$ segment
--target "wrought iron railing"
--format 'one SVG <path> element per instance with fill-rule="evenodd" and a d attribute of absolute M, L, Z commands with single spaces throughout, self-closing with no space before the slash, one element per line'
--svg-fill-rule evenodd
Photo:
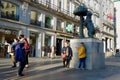
<path fill-rule="evenodd" d="M 70 17 L 74 18 L 75 17 L 73 13 L 68 10 L 66 10 L 62 8 L 61 8 L 58 6 L 49 2 L 45 1 L 32 0 L 29 0 L 32 2 L 36 4 L 43 5 L 47 7 L 48 8 L 52 9 L 56 11 L 64 14 Z"/>
<path fill-rule="evenodd" d="M 57 25 L 56 30 L 63 31 L 63 30 L 59 25 L 58 27 Z"/>
<path fill-rule="evenodd" d="M 41 26 L 41 22 L 36 20 L 30 20 L 30 24 L 38 26 Z"/>
<path fill-rule="evenodd" d="M 53 26 L 50 24 L 45 23 L 45 28 L 53 29 Z"/>

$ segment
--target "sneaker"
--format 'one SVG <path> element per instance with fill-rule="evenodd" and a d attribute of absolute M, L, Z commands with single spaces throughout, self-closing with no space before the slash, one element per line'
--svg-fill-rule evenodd
<path fill-rule="evenodd" d="M 78 68 L 81 70 L 82 70 L 82 68 Z"/>
<path fill-rule="evenodd" d="M 88 70 L 85 68 L 83 68 L 83 70 Z"/>
<path fill-rule="evenodd" d="M 24 66 L 27 68 L 30 66 L 26 65 Z"/>
<path fill-rule="evenodd" d="M 68 64 L 66 67 L 69 68 Z"/>
<path fill-rule="evenodd" d="M 81 68 L 81 70 L 86 70 L 86 68 Z"/>
<path fill-rule="evenodd" d="M 13 66 L 10 68 L 15 68 L 17 66 Z"/>
<path fill-rule="evenodd" d="M 21 77 L 25 75 L 24 74 L 20 74 L 17 76 Z"/>

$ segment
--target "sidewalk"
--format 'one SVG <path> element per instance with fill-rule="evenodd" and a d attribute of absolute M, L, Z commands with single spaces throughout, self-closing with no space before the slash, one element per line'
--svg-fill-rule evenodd
<path fill-rule="evenodd" d="M 62 60 L 60 57 L 56 57 L 55 59 L 47 58 L 37 58 L 33 57 L 35 58 L 31 57 L 33 58 L 29 58 L 29 68 L 25 68 L 23 74 L 24 72 L 26 76 L 24 77 L 31 76 L 35 73 L 36 75 L 37 70 L 40 71 L 50 69 L 57 66 L 59 67 L 63 64 L 61 64 Z M 11 68 L 12 64 L 11 59 L 9 58 L 0 58 L 0 80 L 17 80 L 21 78 L 19 77 L 17 77 L 17 73 L 18 67 L 16 68 Z M 19 65 L 17 62 L 17 67 Z M 31 80 L 33 79 L 29 79 L 27 80 Z"/>
<path fill-rule="evenodd" d="M 0 80 L 120 80 L 120 57 L 109 57 L 111 58 L 107 58 L 105 62 L 106 63 L 106 67 L 104 69 L 92 70 L 83 70 L 67 68 L 63 68 L 62 65 L 62 60 L 61 58 L 53 59 L 54 60 L 48 59 L 32 58 L 30 58 L 30 66 L 29 68 L 25 68 L 24 70 L 25 76 L 23 77 L 18 77 L 16 76 L 17 72 L 17 68 L 13 69 L 9 68 L 11 67 L 11 64 L 10 59 L 3 59 L 3 57 L 0 61 Z"/>

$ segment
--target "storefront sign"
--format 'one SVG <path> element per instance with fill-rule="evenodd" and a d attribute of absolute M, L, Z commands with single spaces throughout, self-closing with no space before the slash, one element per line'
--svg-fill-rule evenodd
<path fill-rule="evenodd" d="M 13 30 L 1 29 L 0 28 L 0 32 L 6 34 L 17 34 L 18 32 Z"/>

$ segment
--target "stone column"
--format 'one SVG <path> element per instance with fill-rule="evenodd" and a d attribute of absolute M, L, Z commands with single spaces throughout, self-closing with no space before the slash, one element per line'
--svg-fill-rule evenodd
<path fill-rule="evenodd" d="M 5 35 L 2 35 L 2 41 L 1 39 L 2 43 L 4 43 L 5 39 Z"/>
<path fill-rule="evenodd" d="M 114 41 L 115 40 L 111 39 L 111 48 L 114 49 Z"/>
<path fill-rule="evenodd" d="M 42 37 L 42 47 L 45 43 L 45 33 L 43 31 L 42 35 L 41 39 Z"/>
<path fill-rule="evenodd" d="M 51 59 L 53 56 L 53 52 L 54 48 L 53 47 L 55 44 L 55 36 L 53 36 L 55 35 L 51 36 L 51 51 L 52 49 L 51 55 Z"/>
<path fill-rule="evenodd" d="M 52 25 L 54 30 L 56 30 L 56 25 L 57 27 L 56 23 L 57 25 L 57 18 L 55 17 L 53 17 L 53 24 Z"/>
<path fill-rule="evenodd" d="M 66 32 L 66 28 L 65 30 L 66 26 L 66 21 L 64 21 L 62 25 L 63 29 L 63 32 Z"/>
<path fill-rule="evenodd" d="M 36 57 L 41 57 L 41 34 L 42 33 L 38 34 L 38 37 L 36 41 Z"/>
<path fill-rule="evenodd" d="M 50 0 L 51 2 L 49 3 L 54 4 L 56 4 L 53 2 L 58 0 Z M 49 6 L 54 9 L 54 5 Z"/>
<path fill-rule="evenodd" d="M 107 42 L 107 47 L 110 51 L 110 39 L 108 37 Z"/>
<path fill-rule="evenodd" d="M 103 46 L 104 54 L 106 51 L 106 44 L 104 39 L 103 41 Z"/>
<path fill-rule="evenodd" d="M 41 47 L 45 45 L 45 33 L 43 31 L 41 34 Z M 41 50 L 41 57 L 44 57 L 45 53 L 45 51 L 43 54 Z"/>
<path fill-rule="evenodd" d="M 26 33 L 26 37 L 29 43 L 30 33 L 30 32 L 28 28 L 27 27 Z"/>
<path fill-rule="evenodd" d="M 58 0 L 54 0 L 54 3 L 52 3 L 58 6 Z"/>
<path fill-rule="evenodd" d="M 67 10 L 67 5 L 68 5 L 67 1 L 69 0 L 63 0 L 64 2 L 64 8 L 62 9 Z"/>
<path fill-rule="evenodd" d="M 45 14 L 43 12 L 41 15 L 41 27 L 45 27 Z"/>
<path fill-rule="evenodd" d="M 65 0 L 63 0 L 61 1 L 61 9 L 64 9 L 64 5 L 66 4 L 64 3 Z M 63 10 L 61 10 L 62 12 Z M 67 0 L 66 0 L 67 1 Z"/>
<path fill-rule="evenodd" d="M 71 2 L 67 5 L 71 5 L 69 7 L 70 11 L 69 9 L 70 12 L 69 13 L 71 17 L 72 13 L 72 2 L 70 1 Z"/>

